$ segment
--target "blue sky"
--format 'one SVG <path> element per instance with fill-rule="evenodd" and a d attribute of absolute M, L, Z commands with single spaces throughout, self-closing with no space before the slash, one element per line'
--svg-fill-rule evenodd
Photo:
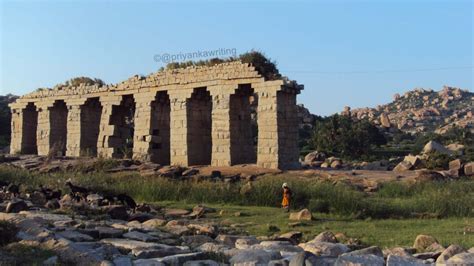
<path fill-rule="evenodd" d="M 48 87 L 76 76 L 98 77 L 109 83 L 116 83 L 136 74 L 149 74 L 164 65 L 153 60 L 155 54 L 174 54 L 234 47 L 239 54 L 256 48 L 278 63 L 280 72 L 306 86 L 298 100 L 316 114 L 325 115 L 341 111 L 345 105 L 356 107 L 373 106 L 390 101 L 394 93 L 400 93 L 418 87 L 439 89 L 444 85 L 456 86 L 473 91 L 473 1 L 411 1 L 256 1 L 133 1 L 1 1 L 1 37 L 0 94 L 23 94 L 40 87 Z"/>

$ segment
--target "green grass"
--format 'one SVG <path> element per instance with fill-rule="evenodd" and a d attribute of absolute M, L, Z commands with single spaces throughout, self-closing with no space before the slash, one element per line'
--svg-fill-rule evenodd
<path fill-rule="evenodd" d="M 275 226 L 281 230 L 275 234 L 280 234 L 291 231 L 302 231 L 304 241 L 312 239 L 322 231 L 330 231 L 334 233 L 344 233 L 347 237 L 360 239 L 364 245 L 376 245 L 381 247 L 412 246 L 417 234 L 428 234 L 436 237 L 441 244 L 447 245 L 455 243 L 469 248 L 474 246 L 474 234 L 470 233 L 464 234 L 465 227 L 474 226 L 474 218 L 416 219 L 367 219 L 363 220 L 330 214 L 313 213 L 315 220 L 305 222 L 300 226 L 293 227 L 289 225 L 290 221 L 287 213 L 278 208 L 224 205 L 220 204 L 206 204 L 211 207 L 218 209 L 217 213 L 208 215 L 210 220 L 216 220 L 225 223 L 241 225 L 243 230 L 249 234 L 260 236 L 269 236 L 275 233 L 269 230 L 270 226 Z M 193 205 L 180 202 L 158 202 L 162 205 L 177 208 L 192 208 Z M 241 212 L 242 215 L 238 217 L 234 216 L 234 212 Z M 224 214 L 219 216 L 219 210 L 224 210 Z"/>

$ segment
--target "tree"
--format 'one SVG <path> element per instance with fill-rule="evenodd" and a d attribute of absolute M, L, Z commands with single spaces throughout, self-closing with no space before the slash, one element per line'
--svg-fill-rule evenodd
<path fill-rule="evenodd" d="M 316 122 L 315 129 L 313 135 L 313 145 L 316 150 L 321 151 L 334 156 L 342 157 L 348 159 L 359 159 L 370 154 L 374 147 L 386 144 L 386 140 L 383 134 L 373 125 L 367 120 L 353 120 L 347 116 L 341 116 L 335 113 L 335 115 L 328 117 Z"/>

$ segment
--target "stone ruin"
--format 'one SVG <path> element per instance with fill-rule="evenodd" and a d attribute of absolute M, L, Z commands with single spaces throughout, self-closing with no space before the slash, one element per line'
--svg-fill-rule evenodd
<path fill-rule="evenodd" d="M 254 164 L 267 168 L 289 169 L 298 166 L 298 126 L 296 96 L 304 87 L 284 78 L 276 80 L 266 80 L 250 65 L 236 61 L 205 67 L 194 67 L 161 71 L 145 77 L 137 76 L 115 85 L 80 85 L 37 91 L 23 96 L 10 105 L 12 116 L 11 153 L 76 156 L 98 156 L 106 158 L 120 158 L 128 155 L 135 159 L 155 162 L 164 165 L 178 165 L 185 166 L 198 165 L 229 166 L 239 164 Z M 256 131 L 252 126 L 251 107 L 256 101 Z"/>

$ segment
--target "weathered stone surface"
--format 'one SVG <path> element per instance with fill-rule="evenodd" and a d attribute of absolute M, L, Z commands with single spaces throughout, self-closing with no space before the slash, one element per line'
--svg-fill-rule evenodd
<path fill-rule="evenodd" d="M 193 261 L 188 261 L 183 264 L 183 266 L 219 266 L 221 265 L 217 262 L 212 260 L 191 260 Z"/>
<path fill-rule="evenodd" d="M 453 153 L 452 152 L 439 143 L 435 141 L 429 141 L 424 147 L 422 152 L 423 154 L 427 154 L 431 153 L 436 152 L 449 155 Z"/>
<path fill-rule="evenodd" d="M 144 222 L 143 221 L 143 226 L 144 226 L 151 229 L 155 229 L 157 228 L 165 225 L 167 221 L 162 219 L 155 218 L 153 219 L 148 220 Z"/>
<path fill-rule="evenodd" d="M 462 247 L 458 245 L 451 245 L 443 251 L 437 259 L 436 262 L 437 263 L 441 264 L 442 263 L 446 263 L 447 260 L 453 256 L 457 254 L 466 252 L 466 250 Z"/>
<path fill-rule="evenodd" d="M 474 265 L 474 253 L 470 253 L 464 252 L 466 253 L 459 253 L 453 256 L 449 259 L 447 260 L 446 264 L 449 265 Z"/>
<path fill-rule="evenodd" d="M 146 259 L 142 259 L 134 261 L 134 265 L 137 266 L 147 266 L 154 265 L 152 266 L 165 265 L 176 265 L 176 266 L 180 265 L 184 265 L 187 261 L 198 260 L 202 257 L 203 257 L 203 253 L 190 253 L 186 254 L 181 254 L 168 256 L 161 258 Z"/>
<path fill-rule="evenodd" d="M 466 176 L 470 176 L 474 175 L 474 162 L 469 162 L 464 165 L 464 173 Z"/>
<path fill-rule="evenodd" d="M 361 266 L 365 265 L 378 266 L 382 266 L 384 265 L 384 261 L 383 257 L 381 257 L 374 255 L 340 255 L 336 261 L 335 265 L 338 266 Z"/>
<path fill-rule="evenodd" d="M 404 161 L 400 162 L 393 170 L 393 171 L 398 172 L 402 172 L 410 170 L 414 169 L 413 168 L 413 166 L 410 162 Z"/>
<path fill-rule="evenodd" d="M 57 235 L 64 238 L 77 242 L 92 241 L 94 240 L 94 238 L 88 235 L 80 233 L 76 231 L 68 230 L 60 232 L 58 232 Z"/>
<path fill-rule="evenodd" d="M 104 208 L 109 216 L 113 219 L 126 220 L 128 219 L 128 214 L 125 206 L 121 205 L 114 205 L 105 207 Z"/>
<path fill-rule="evenodd" d="M 373 255 L 384 258 L 382 250 L 378 247 L 376 246 L 372 246 L 370 247 L 357 250 L 347 253 L 344 254 L 347 255 L 356 256 L 363 255 Z"/>
<path fill-rule="evenodd" d="M 123 234 L 123 237 L 126 238 L 134 240 L 136 240 L 144 242 L 157 242 L 159 239 L 155 237 L 148 235 L 148 234 L 135 231 L 133 231 Z"/>
<path fill-rule="evenodd" d="M 229 260 L 232 265 L 246 265 L 250 266 L 257 265 L 267 265 L 270 261 L 274 260 L 278 260 L 282 258 L 281 257 L 280 253 L 275 251 L 253 250 L 246 250 L 248 251 L 243 251 L 234 256 Z"/>
<path fill-rule="evenodd" d="M 423 261 L 409 256 L 404 256 L 390 255 L 387 257 L 387 261 L 386 265 L 389 266 L 426 266 L 426 265 Z"/>
<path fill-rule="evenodd" d="M 323 242 L 316 242 L 310 241 L 312 242 L 302 243 L 298 245 L 306 251 L 307 251 L 319 256 L 330 256 L 335 257 L 350 251 L 350 249 L 345 245 L 337 243 Z"/>
<path fill-rule="evenodd" d="M 337 243 L 338 241 L 334 234 L 332 232 L 328 231 L 324 231 L 317 235 L 312 241 L 313 242 L 324 242 Z"/>

